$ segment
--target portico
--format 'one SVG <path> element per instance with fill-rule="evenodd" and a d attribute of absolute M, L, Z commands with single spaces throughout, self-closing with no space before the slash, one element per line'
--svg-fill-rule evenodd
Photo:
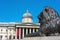
<path fill-rule="evenodd" d="M 26 37 L 27 34 L 30 34 L 38 31 L 39 29 L 39 24 L 38 23 L 36 24 L 28 23 L 26 24 L 22 25 L 24 24 L 18 25 L 16 27 L 17 30 L 19 28 L 20 29 L 18 35 L 19 33 L 19 38 L 17 39 L 21 38 L 21 39 L 25 37 Z M 31 25 L 28 25 L 29 24 Z M 16 32 L 17 32 L 17 31 L 16 30 Z"/>

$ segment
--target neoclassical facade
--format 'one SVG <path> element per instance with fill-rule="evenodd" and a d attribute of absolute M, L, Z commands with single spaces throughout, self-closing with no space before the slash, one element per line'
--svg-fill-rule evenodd
<path fill-rule="evenodd" d="M 12 40 L 17 39 L 24 39 L 22 38 L 26 37 L 27 34 L 33 33 L 38 31 L 39 29 L 40 23 L 34 23 L 32 19 L 32 16 L 28 11 L 27 9 L 26 14 L 25 12 L 22 18 L 22 22 L 21 23 L 19 22 L 7 22 L 9 23 L 4 22 L 0 22 L 0 40 L 9 40 L 9 39 L 11 40 L 14 39 Z"/>

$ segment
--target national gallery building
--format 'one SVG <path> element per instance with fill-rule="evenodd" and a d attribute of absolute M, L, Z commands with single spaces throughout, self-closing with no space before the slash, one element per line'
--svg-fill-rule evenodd
<path fill-rule="evenodd" d="M 27 34 L 33 33 L 38 31 L 39 29 L 40 23 L 34 23 L 32 19 L 32 15 L 27 11 L 29 10 L 27 10 L 22 17 L 22 22 L 21 23 L 19 22 L 7 22 L 9 23 L 4 22 L 0 22 L 0 40 L 9 40 L 9 39 L 11 40 L 14 39 L 12 40 L 17 39 L 24 39 L 22 38 L 26 37 Z"/>

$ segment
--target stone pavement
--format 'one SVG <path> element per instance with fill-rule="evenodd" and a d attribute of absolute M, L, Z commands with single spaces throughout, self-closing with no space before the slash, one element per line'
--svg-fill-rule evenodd
<path fill-rule="evenodd" d="M 60 36 L 49 36 L 47 37 L 27 37 L 23 39 L 20 40 L 60 40 Z"/>
<path fill-rule="evenodd" d="M 45 37 L 26 37 L 22 39 L 17 39 L 20 40 L 60 40 L 60 36 L 47 36 L 49 37 L 43 36 Z M 13 40 L 18 40 L 16 39 L 10 39 Z"/>

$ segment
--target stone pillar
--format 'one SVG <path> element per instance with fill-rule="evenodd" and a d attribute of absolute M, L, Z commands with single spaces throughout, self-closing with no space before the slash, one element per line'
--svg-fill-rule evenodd
<path fill-rule="evenodd" d="M 19 28 L 19 39 L 21 39 L 21 28 Z"/>
<path fill-rule="evenodd" d="M 15 39 L 17 39 L 17 29 L 16 27 L 16 32 Z"/>
<path fill-rule="evenodd" d="M 39 29 L 36 29 L 36 33 L 38 30 Z"/>
<path fill-rule="evenodd" d="M 11 33 L 11 39 L 13 40 L 13 30 L 11 29 L 12 30 Z"/>
<path fill-rule="evenodd" d="M 24 39 L 24 27 L 23 29 L 22 33 L 23 32 L 22 36 Z"/>
<path fill-rule="evenodd" d="M 9 31 L 7 27 L 7 40 L 9 40 Z"/>
<path fill-rule="evenodd" d="M 31 27 L 29 30 L 29 33 L 31 33 Z"/>
<path fill-rule="evenodd" d="M 35 30 L 33 27 L 33 32 L 34 34 Z"/>
<path fill-rule="evenodd" d="M 26 36 L 28 33 L 28 28 L 26 28 Z"/>

